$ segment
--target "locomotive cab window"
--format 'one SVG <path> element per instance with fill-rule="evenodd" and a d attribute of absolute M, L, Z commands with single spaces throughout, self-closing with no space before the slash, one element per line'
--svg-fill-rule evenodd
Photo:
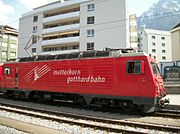
<path fill-rule="evenodd" d="M 4 75 L 9 75 L 10 73 L 10 67 L 5 67 L 4 70 Z"/>
<path fill-rule="evenodd" d="M 152 70 L 154 74 L 155 75 L 161 74 L 160 73 L 159 69 L 156 63 L 152 62 L 151 63 Z"/>
<path fill-rule="evenodd" d="M 141 67 L 142 69 L 142 62 L 140 61 L 130 61 L 128 62 L 127 63 L 127 73 L 130 74 L 142 74 Z"/>

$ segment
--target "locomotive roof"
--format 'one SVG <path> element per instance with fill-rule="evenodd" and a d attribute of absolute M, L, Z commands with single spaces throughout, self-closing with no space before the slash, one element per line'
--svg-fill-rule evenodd
<path fill-rule="evenodd" d="M 43 55 L 31 57 L 26 57 L 19 59 L 18 63 L 19 62 L 23 62 L 38 61 L 56 60 L 61 60 L 74 59 L 78 59 L 93 58 L 97 58 L 114 57 L 122 57 L 139 56 L 147 56 L 149 55 L 143 52 L 137 53 L 132 52 L 134 53 L 123 53 L 120 51 L 86 51 L 84 52 L 77 52 L 64 54 L 54 55 Z"/>

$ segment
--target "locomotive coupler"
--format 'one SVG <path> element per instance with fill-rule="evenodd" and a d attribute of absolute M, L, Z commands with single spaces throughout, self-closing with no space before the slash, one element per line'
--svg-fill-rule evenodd
<path fill-rule="evenodd" d="M 164 107 L 168 105 L 170 101 L 168 97 L 167 99 L 160 99 L 159 102 L 159 107 Z"/>

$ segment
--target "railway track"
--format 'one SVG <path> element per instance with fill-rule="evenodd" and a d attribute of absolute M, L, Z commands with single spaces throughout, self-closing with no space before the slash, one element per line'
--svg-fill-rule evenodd
<path fill-rule="evenodd" d="M 125 127 L 122 126 L 126 126 L 134 128 L 139 128 L 147 130 L 148 129 L 151 130 L 156 130 L 166 132 L 180 133 L 180 127 L 171 126 L 154 124 L 138 122 L 133 121 L 121 120 L 110 119 L 99 117 L 94 117 L 85 115 L 81 115 L 72 113 L 63 112 L 55 111 L 39 108 L 34 108 L 26 106 L 21 105 L 7 104 L 0 102 L 0 109 L 3 110 L 11 112 L 19 113 L 20 114 L 27 115 L 40 118 L 66 123 L 80 126 L 93 128 L 110 132 L 123 133 L 135 133 L 133 134 L 140 133 L 147 133 L 147 131 L 146 132 L 142 131 L 138 131 L 135 129 L 128 129 Z"/>
<path fill-rule="evenodd" d="M 158 112 L 156 112 L 155 111 L 154 116 L 161 117 L 169 118 L 180 119 L 180 110 L 171 110 L 167 109 L 163 109 Z"/>

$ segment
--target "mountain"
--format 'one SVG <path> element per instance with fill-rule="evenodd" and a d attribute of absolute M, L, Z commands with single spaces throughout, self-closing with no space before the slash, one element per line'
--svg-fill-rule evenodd
<path fill-rule="evenodd" d="M 164 30 L 168 31 L 178 24 L 179 22 L 180 24 L 180 0 L 159 0 L 158 2 L 154 4 L 146 11 L 139 17 L 138 18 L 138 28 L 142 28 L 141 27 L 148 29 Z"/>

